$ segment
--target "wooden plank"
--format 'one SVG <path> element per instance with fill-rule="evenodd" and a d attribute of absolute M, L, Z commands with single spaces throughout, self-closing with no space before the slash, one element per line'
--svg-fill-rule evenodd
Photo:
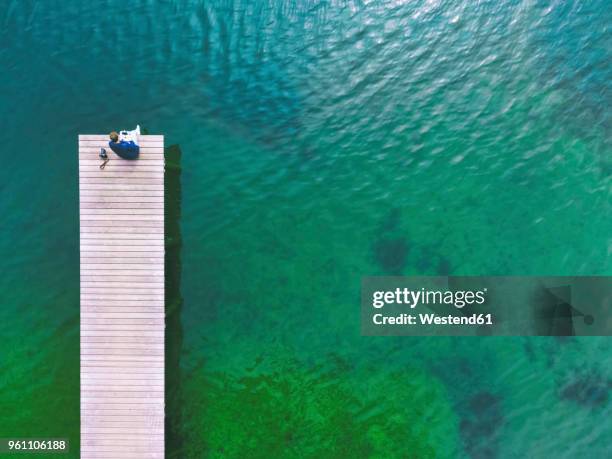
<path fill-rule="evenodd" d="M 163 354 L 159 355 L 146 354 L 144 355 L 136 355 L 126 351 L 126 352 L 119 354 L 115 354 L 101 353 L 103 354 L 93 353 L 81 352 L 81 362 L 97 362 L 113 364 L 123 364 L 131 366 L 130 364 L 135 364 L 133 365 L 150 362 L 153 365 L 163 365 L 164 359 Z"/>
<path fill-rule="evenodd" d="M 126 228 L 125 223 L 115 226 L 112 221 L 108 223 L 97 221 L 83 221 L 81 224 L 81 233 L 102 233 L 106 234 L 106 238 L 112 237 L 108 234 L 135 234 L 133 233 L 129 233 Z M 161 234 L 163 237 L 164 225 L 156 221 L 147 221 L 143 222 L 139 221 L 134 221 L 129 223 L 133 232 L 135 228 L 137 228 L 138 234 Z"/>
<path fill-rule="evenodd" d="M 124 307 L 111 308 L 107 307 L 99 307 L 85 306 L 81 313 L 81 317 L 87 317 L 91 315 L 106 315 L 110 317 L 135 316 L 133 317 L 140 315 L 148 317 L 165 317 L 165 312 L 163 307 L 153 307 L 149 306 L 128 308 Z"/>
<path fill-rule="evenodd" d="M 122 384 L 141 384 L 147 381 L 159 383 L 164 383 L 164 377 L 157 372 L 155 373 L 141 373 L 127 369 L 121 369 L 120 371 L 97 368 L 93 371 L 84 375 L 81 380 L 89 385 L 95 384 L 98 380 L 107 384 L 115 382 Z"/>
<path fill-rule="evenodd" d="M 165 216 L 161 215 L 112 215 L 81 215 L 80 218 L 81 221 L 91 221 L 106 222 L 110 221 L 115 222 L 128 222 L 132 221 L 147 222 L 163 222 Z"/>
<path fill-rule="evenodd" d="M 163 163 L 163 148 L 155 149 L 142 149 L 137 159 L 133 160 L 127 160 L 120 157 L 106 147 L 107 154 L 109 161 L 106 163 L 105 168 L 111 168 L 120 166 L 128 168 L 136 167 L 139 165 L 143 165 L 149 167 Z M 99 156 L 101 148 L 97 147 L 92 147 L 90 152 L 78 154 L 81 161 L 86 161 L 83 165 L 83 167 L 94 166 L 99 168 L 103 160 Z"/>
<path fill-rule="evenodd" d="M 94 288 L 82 287 L 81 291 L 83 295 L 92 294 L 104 294 L 110 291 L 114 294 L 119 295 L 131 295 L 135 292 L 142 292 L 150 295 L 155 294 L 159 295 L 163 294 L 164 288 L 148 289 L 140 289 L 118 288 L 114 288 L 111 290 L 104 288 Z"/>
<path fill-rule="evenodd" d="M 118 208 L 111 204 L 103 204 L 96 207 L 91 206 L 91 203 L 84 203 L 88 205 L 82 207 L 80 210 L 80 215 L 157 215 L 161 212 L 157 209 L 163 209 L 163 205 L 158 204 L 153 208 L 144 208 L 139 204 L 130 203 L 131 208 Z"/>
<path fill-rule="evenodd" d="M 114 239 L 110 236 L 104 239 L 95 240 L 91 239 L 87 239 L 83 241 L 80 247 L 81 253 L 86 252 L 106 252 L 110 251 L 131 253 L 136 252 L 142 252 L 151 254 L 157 252 L 164 252 L 164 246 L 160 240 L 144 240 Z M 150 247 L 142 243 L 144 242 L 150 242 Z M 133 241 L 135 243 L 131 245 Z"/>
<path fill-rule="evenodd" d="M 159 203 L 163 204 L 163 193 L 159 195 L 134 196 L 125 194 L 115 195 L 116 194 L 107 195 L 95 192 L 87 195 L 81 195 L 81 203 L 95 203 L 99 205 L 105 205 L 109 203 Z"/>
<path fill-rule="evenodd" d="M 96 306 L 92 306 L 88 305 L 83 307 L 81 313 L 81 317 L 85 317 L 89 314 L 107 314 L 116 316 L 141 314 L 146 315 L 158 314 L 161 316 L 165 315 L 164 307 L 153 307 L 149 306 L 141 307 L 130 307 L 128 308 L 124 306 L 118 307 Z"/>
<path fill-rule="evenodd" d="M 79 179 L 79 184 L 80 190 L 87 191 L 101 190 L 120 191 L 163 191 L 163 178 L 134 178 L 127 181 L 125 179 L 109 177 L 111 178 L 99 177 L 83 177 Z"/>
<path fill-rule="evenodd" d="M 145 380 L 126 380 L 112 385 L 113 390 L 129 393 L 129 392 L 152 391 L 156 392 L 163 391 L 164 387 L 163 381 L 148 382 Z M 87 417 L 91 419 L 91 422 L 104 423 L 116 421 L 128 423 L 137 422 L 142 422 L 138 419 L 134 420 L 131 415 L 125 415 L 121 416 L 115 415 L 116 416 L 112 419 L 89 416 Z M 82 383 L 81 386 L 84 391 L 90 391 L 96 387 L 94 384 L 89 384 L 89 380 L 88 382 Z"/>
<path fill-rule="evenodd" d="M 79 171 L 79 179 L 96 178 L 102 178 L 106 179 L 119 178 L 129 178 L 131 179 L 142 178 L 146 179 L 151 178 L 163 179 L 164 175 L 164 171 L 157 167 L 151 167 L 146 169 L 138 164 L 135 164 L 128 168 L 117 169 L 107 165 L 104 170 L 94 166 L 86 169 L 81 168 Z"/>
<path fill-rule="evenodd" d="M 134 336 L 113 336 L 107 337 L 93 336 L 87 341 L 90 343 L 123 343 L 127 345 L 131 345 L 139 343 L 144 344 L 154 345 L 159 344 L 164 345 L 163 336 L 161 340 L 159 337 L 142 336 L 136 335 Z M 163 375 L 159 377 L 163 379 Z"/>
<path fill-rule="evenodd" d="M 120 171 L 124 170 L 128 171 L 132 171 L 136 170 L 141 171 L 160 171 L 160 165 L 163 171 L 164 165 L 164 160 L 160 157 L 150 157 L 140 157 L 136 160 L 122 160 L 121 158 L 111 159 L 105 166 L 104 171 Z M 79 171 L 102 171 L 99 167 L 103 161 L 95 154 L 100 152 L 97 148 L 95 153 L 93 152 L 89 155 L 83 155 L 79 163 Z"/>
<path fill-rule="evenodd" d="M 122 368 L 118 370 L 114 369 L 94 368 L 83 380 L 87 380 L 90 384 L 96 380 L 109 382 L 111 379 L 119 381 L 131 381 L 156 380 L 157 376 L 159 372 L 149 373 L 144 372 L 140 373 L 130 372 L 129 369 Z M 89 408 L 93 410 L 100 409 L 110 409 L 114 408 L 125 409 L 126 407 L 117 406 L 119 407 L 102 406 L 98 407 L 96 402 L 89 400 L 88 401 Z M 151 407 L 141 407 L 141 409 L 151 409 Z M 159 381 L 163 381 L 163 379 L 159 379 Z"/>
<path fill-rule="evenodd" d="M 163 345 L 156 349 L 150 349 L 146 347 L 132 348 L 123 345 L 120 347 L 87 347 L 81 349 L 81 355 L 85 356 L 88 355 L 92 356 L 96 355 L 117 356 L 135 356 L 139 357 L 148 356 L 163 357 L 164 351 Z M 129 384 L 126 388 L 133 389 Z"/>
<path fill-rule="evenodd" d="M 105 249 L 103 246 L 97 251 L 88 251 L 80 254 L 81 263 L 91 264 L 103 263 L 110 263 L 114 261 L 108 258 L 109 253 Z M 140 252 L 120 253 L 117 257 L 122 257 L 136 259 L 140 259 L 143 261 L 136 261 L 130 263 L 138 264 L 149 263 L 148 259 L 150 259 L 157 263 L 163 259 L 164 255 L 158 251 L 153 253 Z M 100 279 L 104 280 L 105 278 Z"/>
<path fill-rule="evenodd" d="M 136 252 L 132 252 L 129 256 L 125 256 L 129 254 L 119 252 L 117 257 L 113 257 L 111 252 L 104 252 L 102 257 L 95 252 L 88 252 L 81 255 L 80 260 L 82 264 L 106 264 L 115 266 L 105 266 L 105 269 L 110 269 L 117 268 L 117 265 L 128 264 L 156 264 L 164 261 L 162 253 L 157 253 L 150 256 Z M 88 278 L 81 276 L 81 281 L 99 282 L 103 284 L 117 281 L 128 280 L 136 284 L 143 283 L 158 282 L 163 283 L 163 279 L 158 278 L 154 279 L 143 278 L 148 273 L 135 273 L 142 279 L 135 279 L 133 275 L 126 279 L 121 279 L 116 273 L 114 278 L 103 276 Z"/>
<path fill-rule="evenodd" d="M 124 446 L 135 445 L 144 445 L 150 442 L 155 443 L 155 441 L 151 440 L 141 439 L 135 440 L 134 443 L 129 443 L 129 439 L 112 439 L 112 440 L 101 438 L 94 438 L 87 440 L 86 444 L 81 443 L 81 446 L 94 446 L 115 445 L 115 444 Z M 114 416 L 118 419 L 122 419 L 126 416 L 130 416 L 130 414 L 122 415 L 122 411 L 118 411 Z M 95 413 L 93 414 L 88 414 L 84 419 L 88 420 L 95 417 Z M 146 414 L 142 414 L 138 416 L 147 416 Z"/>
<path fill-rule="evenodd" d="M 117 371 L 126 370 L 142 373 L 158 373 L 160 370 L 163 371 L 163 358 L 159 363 L 126 361 L 98 362 L 89 361 L 85 360 L 81 360 L 81 368 L 85 367 L 94 369 L 101 368 Z M 118 328 L 118 331 L 138 331 L 141 329 L 134 329 Z"/>
<path fill-rule="evenodd" d="M 101 170 L 98 168 L 92 168 L 89 170 L 81 170 L 79 174 L 79 179 L 81 183 L 90 183 L 94 180 L 102 180 L 100 179 L 111 181 L 119 179 L 127 179 L 134 180 L 139 184 L 138 180 L 163 181 L 163 171 L 157 170 L 142 170 L 138 168 L 134 168 L 133 170 L 126 169 L 120 170 L 115 170 L 111 168 Z"/>
<path fill-rule="evenodd" d="M 163 184 L 140 184 L 118 183 L 86 183 L 80 183 L 79 188 L 83 191 L 106 191 L 110 192 L 119 191 L 139 192 L 150 191 L 163 191 L 164 189 Z"/>
<path fill-rule="evenodd" d="M 163 276 L 163 269 L 159 266 L 148 263 L 129 263 L 121 264 L 103 263 L 81 263 L 82 267 L 81 274 L 89 275 L 93 275 L 97 274 L 102 275 L 127 276 L 123 279 L 129 279 L 129 276 L 135 275 L 142 276 L 152 275 L 159 276 Z"/>
<path fill-rule="evenodd" d="M 87 300 L 89 295 L 111 295 L 109 294 L 118 295 L 122 295 L 129 296 L 133 297 L 138 294 L 145 294 L 150 296 L 152 295 L 156 295 L 158 299 L 163 293 L 163 286 L 155 288 L 138 288 L 131 290 L 128 288 L 111 288 L 107 289 L 101 288 L 84 287 L 81 291 L 82 296 L 83 300 Z"/>
<path fill-rule="evenodd" d="M 150 166 L 139 164 L 136 160 L 134 165 L 118 164 L 111 165 L 111 162 L 108 162 L 103 170 L 99 169 L 100 162 L 98 162 L 94 165 L 80 167 L 79 172 L 79 177 L 112 177 L 110 176 L 127 177 L 132 176 L 146 178 L 151 177 L 155 177 L 159 178 L 160 172 L 159 167 L 155 165 L 150 165 Z"/>
<path fill-rule="evenodd" d="M 120 279 L 109 281 L 104 281 L 96 279 L 92 280 L 85 280 L 81 279 L 81 286 L 89 288 L 106 287 L 110 289 L 121 288 L 163 288 L 164 284 L 164 280 L 156 281 L 152 281 L 136 282 L 129 278 L 127 279 Z"/>
<path fill-rule="evenodd" d="M 89 224 L 85 226 L 81 223 L 81 234 L 86 236 L 88 238 L 90 237 L 88 233 L 95 234 L 105 234 L 108 236 L 109 232 L 116 235 L 123 234 L 131 234 L 129 233 L 125 233 L 121 231 L 117 228 L 112 226 L 100 224 L 94 225 L 90 225 L 91 222 L 86 222 Z M 163 225 L 156 224 L 154 225 L 148 225 L 138 228 L 138 232 L 137 234 L 141 235 L 148 234 L 152 234 L 164 236 L 164 230 Z M 133 223 L 131 227 L 135 227 Z"/>
<path fill-rule="evenodd" d="M 81 330 L 83 333 L 88 332 L 106 332 L 111 329 L 114 332 L 130 332 L 126 334 L 133 334 L 137 332 L 149 332 L 154 324 L 122 324 L 118 323 L 106 324 L 97 324 L 81 323 Z M 115 362 L 119 365 L 124 362 Z M 85 362 L 80 362 L 83 364 Z"/>
<path fill-rule="evenodd" d="M 92 135 L 79 135 L 80 254 L 81 344 L 80 348 L 81 370 L 81 457 L 86 459 L 164 458 L 164 326 L 165 321 L 164 238 L 164 139 L 162 135 L 140 137 L 140 157 L 130 162 L 118 157 L 108 146 L 108 134 Z M 101 161 L 98 155 L 101 148 L 105 148 L 110 159 L 103 170 L 99 169 Z"/>
<path fill-rule="evenodd" d="M 81 291 L 83 293 L 111 293 L 115 294 L 122 293 L 164 293 L 164 283 L 155 284 L 151 283 L 140 283 L 128 286 L 122 285 L 118 282 L 113 284 L 103 283 L 95 283 L 90 281 L 88 282 L 82 282 Z"/>
<path fill-rule="evenodd" d="M 87 239 L 82 241 L 84 244 L 80 247 L 81 253 L 81 258 L 86 257 L 94 257 L 98 256 L 103 258 L 111 252 L 114 252 L 114 256 L 118 256 L 146 258 L 147 257 L 160 258 L 164 258 L 164 246 L 162 241 L 142 239 L 137 240 L 121 239 L 105 241 L 107 243 L 101 244 L 102 240 Z M 149 242 L 154 246 L 149 248 L 146 244 L 142 243 Z M 102 260 L 103 263 L 110 262 L 107 260 Z M 130 246 L 131 242 L 135 245 Z"/>
<path fill-rule="evenodd" d="M 138 190 L 147 191 L 155 190 L 157 189 L 152 187 L 158 187 L 164 184 L 163 178 L 140 178 L 118 177 L 113 178 L 97 177 L 84 177 L 81 181 L 80 187 L 84 190 L 89 190 L 94 186 L 104 185 L 113 189 L 121 187 L 126 188 L 122 191 L 130 191 L 131 189 L 124 187 L 133 187 Z M 108 193 L 102 193 L 108 195 Z"/>
<path fill-rule="evenodd" d="M 107 384 L 115 382 L 122 384 L 141 384 L 148 381 L 159 383 L 163 383 L 164 377 L 158 373 L 141 373 L 127 369 L 122 369 L 121 371 L 107 370 L 98 368 L 94 371 L 83 375 L 81 379 L 84 382 L 89 385 L 95 384 L 98 380 Z"/>
<path fill-rule="evenodd" d="M 119 200 L 115 201 L 108 199 L 105 200 L 99 199 L 97 200 L 85 201 L 81 202 L 81 212 L 83 212 L 92 209 L 99 209 L 102 204 L 108 209 L 164 209 L 164 200 L 150 201 L 129 201 Z"/>
<path fill-rule="evenodd" d="M 124 337 L 128 336 L 137 337 L 145 337 L 158 338 L 163 340 L 163 332 L 160 332 L 148 330 L 140 331 L 137 333 L 127 333 L 122 330 L 81 330 L 81 338 L 93 336 L 94 337 L 104 337 L 105 339 L 109 338 L 118 337 Z"/>
<path fill-rule="evenodd" d="M 86 167 L 91 166 L 93 162 L 97 162 L 98 168 L 102 161 L 99 155 L 103 147 L 109 160 L 106 164 L 104 169 L 115 166 L 121 165 L 129 167 L 140 164 L 145 164 L 149 166 L 163 161 L 164 153 L 163 147 L 147 147 L 141 145 L 138 157 L 134 159 L 125 159 L 119 156 L 115 153 L 105 144 L 93 145 L 86 147 L 81 147 L 81 151 L 79 154 L 79 159 L 89 161 L 81 166 Z"/>
<path fill-rule="evenodd" d="M 121 323 L 125 325 L 132 324 L 137 325 L 141 325 L 145 323 L 156 323 L 164 321 L 165 314 L 163 310 L 159 310 L 134 312 L 133 311 L 128 313 L 115 310 L 97 311 L 91 313 L 91 309 L 88 308 L 83 311 L 81 318 L 83 324 L 96 325 L 101 325 L 107 323 Z"/>
<path fill-rule="evenodd" d="M 160 385 L 164 383 L 164 379 L 151 374 L 127 375 L 120 373 L 106 373 L 99 372 L 85 375 L 81 380 L 83 384 L 90 386 L 94 384 L 98 381 L 108 384 L 114 384 L 112 383 L 133 385 L 137 387 L 148 383 Z"/>
<path fill-rule="evenodd" d="M 89 274 L 87 275 L 83 274 L 81 277 L 81 282 L 94 282 L 104 284 L 107 282 L 118 282 L 126 280 L 126 277 L 114 275 L 107 276 L 93 275 Z M 148 283 L 152 281 L 162 284 L 164 283 L 164 276 L 150 276 L 145 275 L 141 276 L 130 276 L 127 280 L 136 283 Z M 120 259 L 111 258 L 109 259 L 117 263 L 108 263 L 118 265 L 122 263 L 134 263 L 137 258 L 118 258 Z M 159 263 L 159 258 L 151 258 L 147 263 Z M 81 257 L 81 262 L 87 263 L 88 259 Z"/>
<path fill-rule="evenodd" d="M 121 379 L 113 377 L 105 377 L 99 374 L 96 374 L 96 379 L 104 382 L 108 384 L 117 384 L 119 385 L 114 387 L 125 387 L 125 386 L 137 388 L 144 388 L 148 387 L 157 388 L 163 388 L 164 383 L 164 379 L 150 379 L 147 377 L 152 375 L 143 375 L 139 378 L 129 378 Z M 130 411 L 126 412 L 118 408 L 116 416 L 120 416 L 122 418 L 125 416 L 147 416 L 147 414 L 138 411 L 134 412 Z M 95 384 L 95 380 L 88 379 L 80 381 L 85 388 L 90 388 Z M 102 410 L 97 410 L 89 409 L 87 415 L 87 416 L 91 416 L 93 412 Z"/>
<path fill-rule="evenodd" d="M 115 300 L 110 299 L 86 298 L 81 297 L 82 304 L 86 306 L 96 306 L 119 307 L 151 307 L 164 306 L 164 299 L 153 300 L 149 299 L 144 300 L 140 299 L 130 299 L 122 298 Z"/>
<path fill-rule="evenodd" d="M 81 345 L 81 352 L 86 351 L 107 350 L 111 352 L 115 350 L 122 351 L 123 349 L 127 349 L 131 351 L 141 351 L 164 352 L 164 343 L 159 343 L 156 345 L 150 342 L 136 342 L 129 344 L 125 342 L 106 342 L 102 341 L 100 342 L 88 342 Z"/>
<path fill-rule="evenodd" d="M 112 168 L 127 168 L 131 170 L 135 168 L 153 168 L 157 171 L 159 166 L 164 167 L 164 160 L 159 157 L 139 157 L 138 159 L 133 161 L 116 159 L 118 160 L 116 161 L 111 160 L 106 164 L 105 169 Z M 92 148 L 90 153 L 85 154 L 81 151 L 81 158 L 79 162 L 79 169 L 82 170 L 84 168 L 91 167 L 98 169 L 102 161 L 98 156 L 100 149 L 96 148 Z"/>
<path fill-rule="evenodd" d="M 128 246 L 139 247 L 146 247 L 150 245 L 150 251 L 158 251 L 164 247 L 163 240 L 160 236 L 156 237 L 138 238 L 133 239 L 129 237 L 132 233 L 121 231 L 116 231 L 115 234 L 107 234 L 103 237 L 96 238 L 88 237 L 83 239 L 81 248 L 86 247 L 97 248 L 98 251 L 106 251 L 108 247 Z M 128 252 L 134 250 L 125 250 Z"/>
<path fill-rule="evenodd" d="M 119 251 L 114 251 L 112 246 L 97 248 L 98 251 L 90 250 L 82 250 L 80 257 L 81 264 L 88 265 L 114 265 L 116 266 L 104 266 L 103 269 L 115 269 L 120 267 L 116 265 L 145 265 L 150 269 L 155 269 L 158 263 L 163 262 L 164 256 L 163 250 L 157 250 L 148 252 L 144 251 L 133 251 L 129 252 Z M 134 275 L 150 275 L 147 273 L 134 273 Z M 129 280 L 136 282 L 143 282 L 137 281 L 130 276 Z M 139 266 L 134 268 L 137 269 L 143 269 Z M 107 279 L 111 281 L 118 279 Z M 102 277 L 101 281 L 105 280 Z"/>
<path fill-rule="evenodd" d="M 79 159 L 94 161 L 98 161 L 100 165 L 102 161 L 99 156 L 101 148 L 105 148 L 109 161 L 104 168 L 112 163 L 121 164 L 139 163 L 141 164 L 150 161 L 159 161 L 163 159 L 164 151 L 162 147 L 144 147 L 141 145 L 138 158 L 131 160 L 124 159 L 117 155 L 109 148 L 107 144 L 102 144 L 98 145 L 92 145 L 88 147 L 80 147 L 84 150 L 90 150 L 79 154 Z"/>
<path fill-rule="evenodd" d="M 138 295 L 125 295 L 97 294 L 89 293 L 81 295 L 81 302 L 88 306 L 98 306 L 101 304 L 116 304 L 112 307 L 128 307 L 132 306 L 145 307 L 149 307 L 160 306 L 160 302 L 164 301 L 160 294 L 154 296 Z"/>
<path fill-rule="evenodd" d="M 122 164 L 112 164 L 112 162 L 107 162 L 103 171 L 99 167 L 102 161 L 97 161 L 95 164 L 79 167 L 79 177 L 112 177 L 110 176 L 127 177 L 132 176 L 146 178 L 151 177 L 155 177 L 159 178 L 160 172 L 159 168 L 155 165 L 146 165 L 140 164 L 136 161 L 137 164 L 129 165 L 121 163 Z"/>
<path fill-rule="evenodd" d="M 142 288 L 128 294 L 120 293 L 116 294 L 108 291 L 102 293 L 86 292 L 82 292 L 80 296 L 82 301 L 86 301 L 93 306 L 93 302 L 104 303 L 109 303 L 114 300 L 117 304 L 126 305 L 128 301 L 139 301 L 150 304 L 151 306 L 158 305 L 159 301 L 164 301 L 163 294 L 157 293 L 147 293 Z"/>
<path fill-rule="evenodd" d="M 129 276 L 130 274 L 147 275 L 147 273 L 134 273 L 134 271 L 147 271 L 151 274 L 155 273 L 159 275 L 163 275 L 163 268 L 159 266 L 146 263 L 135 263 L 123 264 L 119 266 L 115 266 L 112 264 L 100 262 L 101 263 L 81 263 L 82 268 L 82 272 L 88 272 L 92 270 L 112 271 L 115 270 L 117 271 L 109 274 L 120 275 L 124 274 Z M 164 252 L 156 252 L 160 254 Z M 137 251 L 132 253 L 138 253 Z"/>
<path fill-rule="evenodd" d="M 109 236 L 102 238 L 94 242 L 90 242 L 87 238 L 87 244 L 95 243 L 96 247 L 101 247 L 118 245 L 126 243 L 125 241 L 129 241 L 127 243 L 141 246 L 154 245 L 161 244 L 161 247 L 163 247 L 163 241 L 161 238 L 135 239 L 131 239 L 124 236 L 128 236 L 133 233 L 118 233 L 115 239 L 115 235 Z"/>
<path fill-rule="evenodd" d="M 133 239 L 134 237 L 133 233 L 138 235 L 138 239 L 142 240 L 147 239 L 164 241 L 164 235 L 161 233 L 150 233 L 152 234 L 134 233 L 130 232 L 128 233 L 124 233 L 120 231 L 116 231 L 111 237 L 106 233 L 91 231 L 81 234 L 81 239 L 92 239 L 97 240 L 102 239 L 106 239 L 110 237 L 117 240 L 120 239 Z"/>
<path fill-rule="evenodd" d="M 90 265 L 103 264 L 108 264 L 115 265 L 122 264 L 145 265 L 149 265 L 149 267 L 154 269 L 156 264 L 164 261 L 164 253 L 163 249 L 158 248 L 147 251 L 147 247 L 142 245 L 134 247 L 141 247 L 143 250 L 122 251 L 117 249 L 121 246 L 106 245 L 91 249 L 85 249 L 81 248 L 80 260 L 82 264 Z M 127 244 L 131 241 L 125 240 L 124 243 Z M 106 267 L 107 270 L 113 267 Z"/>
<path fill-rule="evenodd" d="M 136 317 L 140 316 L 144 317 L 165 318 L 165 312 L 163 308 L 153 308 L 149 307 L 137 308 L 95 308 L 87 306 L 82 309 L 81 318 L 87 318 L 92 316 L 113 317 Z"/>
<path fill-rule="evenodd" d="M 153 270 L 157 269 L 157 265 L 153 265 L 146 259 L 155 258 L 158 263 L 159 259 L 164 257 L 164 252 L 163 248 L 150 248 L 140 245 L 132 247 L 125 245 L 110 245 L 97 247 L 88 245 L 81 247 L 81 264 L 86 265 L 86 269 L 91 269 L 100 268 L 107 269 L 118 268 L 115 266 L 94 266 L 97 265 L 118 264 L 110 258 L 115 256 L 117 257 L 134 258 L 137 259 L 123 264 L 129 269 L 148 269 Z M 90 261 L 91 257 L 96 257 L 94 261 Z"/>
<path fill-rule="evenodd" d="M 85 253 L 81 253 L 81 261 L 86 262 L 85 258 L 97 257 L 100 258 L 106 258 L 109 256 L 106 248 L 115 245 L 122 244 L 124 245 L 129 243 L 135 239 L 116 239 L 114 244 L 99 245 L 97 250 L 89 250 Z M 135 258 L 141 260 L 134 263 L 148 263 L 147 258 L 149 258 L 151 263 L 156 263 L 160 260 L 157 258 L 163 258 L 162 254 L 134 253 L 134 251 L 125 252 L 125 255 L 120 255 L 129 258 Z M 96 238 L 83 238 L 83 242 L 90 246 L 105 238 L 103 237 L 98 237 Z M 145 238 L 144 241 L 150 240 L 152 244 L 156 244 L 163 243 L 157 238 Z M 102 260 L 103 263 L 117 263 L 117 260 Z M 113 253 L 112 257 L 117 258 L 119 255 Z M 104 237 L 115 237 L 110 235 Z M 159 252 L 159 249 L 154 250 Z"/>

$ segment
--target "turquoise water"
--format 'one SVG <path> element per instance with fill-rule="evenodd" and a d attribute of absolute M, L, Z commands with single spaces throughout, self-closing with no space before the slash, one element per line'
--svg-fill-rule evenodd
<path fill-rule="evenodd" d="M 612 275 L 610 226 L 611 124 L 610 10 L 606 2 L 430 1 L 361 2 L 35 1 L 0 2 L 0 113 L 4 128 L 0 174 L 0 295 L 0 436 L 69 436 L 75 458 L 78 444 L 78 238 L 77 133 L 101 133 L 140 124 L 182 147 L 182 331 L 180 373 L 169 378 L 181 401 L 170 405 L 168 457 L 420 457 L 561 457 L 610 457 L 612 350 L 609 338 L 407 339 L 359 337 L 359 280 L 365 274 Z"/>

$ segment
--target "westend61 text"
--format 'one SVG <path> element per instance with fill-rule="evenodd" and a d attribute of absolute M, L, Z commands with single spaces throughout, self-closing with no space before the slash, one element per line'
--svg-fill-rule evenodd
<path fill-rule="evenodd" d="M 433 313 L 413 315 L 405 313 L 393 316 L 387 316 L 379 313 L 373 315 L 373 323 L 376 325 L 461 325 L 493 325 L 493 318 L 492 314 L 474 314 L 467 316 L 454 316 L 450 315 L 444 316 L 439 316 Z"/>

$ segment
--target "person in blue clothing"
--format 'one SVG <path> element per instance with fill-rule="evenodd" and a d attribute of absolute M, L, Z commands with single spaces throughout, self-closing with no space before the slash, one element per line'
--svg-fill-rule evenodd
<path fill-rule="evenodd" d="M 113 152 L 114 152 L 123 159 L 134 160 L 138 158 L 139 154 L 138 136 L 140 133 L 140 129 L 138 125 L 134 131 L 121 131 L 120 134 L 114 131 L 109 134 L 110 139 L 109 146 Z"/>

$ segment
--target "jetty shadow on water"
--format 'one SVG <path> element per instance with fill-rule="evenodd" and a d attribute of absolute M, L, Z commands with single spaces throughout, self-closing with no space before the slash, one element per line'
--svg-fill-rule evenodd
<path fill-rule="evenodd" d="M 183 337 L 183 332 L 181 324 L 181 314 L 183 303 L 181 292 L 181 260 L 182 242 L 180 222 L 181 212 L 181 159 L 182 153 L 179 145 L 171 145 L 164 150 L 165 162 L 164 196 L 165 202 L 165 311 L 166 316 L 165 351 L 165 400 L 166 406 L 165 429 L 166 434 L 165 457 L 179 457 L 182 449 L 182 443 L 180 435 L 181 410 L 180 359 Z"/>

